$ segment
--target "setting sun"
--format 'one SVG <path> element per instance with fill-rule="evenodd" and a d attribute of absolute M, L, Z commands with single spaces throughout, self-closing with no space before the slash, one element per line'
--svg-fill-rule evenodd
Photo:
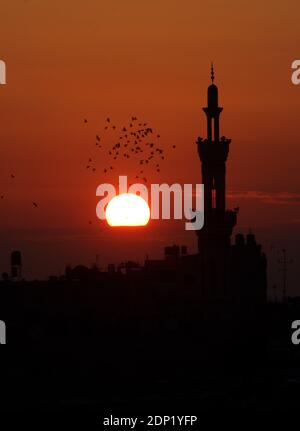
<path fill-rule="evenodd" d="M 135 194 L 129 193 L 125 193 L 120 195 L 115 196 L 108 204 L 106 210 L 106 220 L 110 226 L 145 226 L 148 222 L 150 218 L 150 210 L 148 205 L 146 201 L 141 197 Z"/>

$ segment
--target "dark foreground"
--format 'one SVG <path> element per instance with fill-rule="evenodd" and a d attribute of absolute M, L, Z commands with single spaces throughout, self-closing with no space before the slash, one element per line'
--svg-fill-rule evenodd
<path fill-rule="evenodd" d="M 80 424 L 82 429 L 102 429 L 104 417 L 110 416 L 187 415 L 198 415 L 198 425 L 189 429 L 202 429 L 199 422 L 208 420 L 212 423 L 220 419 L 233 421 L 241 417 L 252 419 L 258 415 L 263 416 L 269 421 L 281 414 L 286 418 L 292 417 L 300 402 L 300 373 L 299 348 L 291 343 L 291 322 L 300 317 L 300 307 L 296 301 L 285 305 L 270 304 L 254 309 L 232 309 L 231 305 L 203 304 L 193 286 L 179 289 L 165 283 L 164 286 L 129 282 L 121 285 L 117 279 L 109 288 L 89 282 L 83 283 L 50 282 L 44 283 L 2 283 L 0 291 L 0 316 L 7 326 L 7 346 L 1 349 L 1 419 L 12 424 L 50 424 L 60 429 L 57 424 Z M 140 423 L 136 429 L 150 428 L 146 424 Z"/>

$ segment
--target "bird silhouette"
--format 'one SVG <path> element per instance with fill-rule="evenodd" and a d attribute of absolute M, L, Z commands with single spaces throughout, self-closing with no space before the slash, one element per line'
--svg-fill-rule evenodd
<path fill-rule="evenodd" d="M 38 204 L 36 202 L 32 202 L 32 203 L 34 207 L 38 207 Z"/>

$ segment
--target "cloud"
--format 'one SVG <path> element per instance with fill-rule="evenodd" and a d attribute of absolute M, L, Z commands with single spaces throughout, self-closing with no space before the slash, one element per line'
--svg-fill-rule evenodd
<path fill-rule="evenodd" d="M 227 194 L 228 199 L 249 199 L 258 200 L 264 203 L 274 205 L 300 205 L 300 193 L 282 192 L 276 192 L 254 191 L 229 191 Z"/>

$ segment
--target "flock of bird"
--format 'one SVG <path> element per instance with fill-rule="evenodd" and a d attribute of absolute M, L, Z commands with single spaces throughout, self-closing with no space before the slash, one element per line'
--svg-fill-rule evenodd
<path fill-rule="evenodd" d="M 104 137 L 96 133 L 95 140 L 96 147 L 105 151 L 109 157 L 111 161 L 106 167 L 102 167 L 102 172 L 105 174 L 114 169 L 114 162 L 118 159 L 132 159 L 138 162 L 139 171 L 135 174 L 135 180 L 139 179 L 146 183 L 147 179 L 145 175 L 145 168 L 149 166 L 154 166 L 157 173 L 161 171 L 161 164 L 165 157 L 165 152 L 161 147 L 154 143 L 155 140 L 160 139 L 160 135 L 156 133 L 147 123 L 139 121 L 137 117 L 132 116 L 128 124 L 122 127 L 117 127 L 111 120 L 111 118 L 106 118 L 103 130 L 104 135 L 108 131 L 115 132 L 114 144 L 107 146 L 104 141 Z M 94 158 L 89 157 L 85 168 L 93 173 L 98 170 L 97 164 Z M 85 117 L 84 123 L 89 123 Z M 173 145 L 172 148 L 175 149 L 177 145 Z"/>
<path fill-rule="evenodd" d="M 104 137 L 96 133 L 95 140 L 95 144 L 98 149 L 103 149 L 107 154 L 111 160 L 107 167 L 102 168 L 102 172 L 106 174 L 114 169 L 114 161 L 121 159 L 125 160 L 132 159 L 138 163 L 139 169 L 135 176 L 135 180 L 141 180 L 146 183 L 147 179 L 145 172 L 145 168 L 149 166 L 154 166 L 157 173 L 161 172 L 161 164 L 165 159 L 165 151 L 153 141 L 160 139 L 160 134 L 154 133 L 154 129 L 146 123 L 140 121 L 137 117 L 132 116 L 128 124 L 122 127 L 118 127 L 112 122 L 110 118 L 106 118 L 103 133 L 110 131 L 115 132 L 115 143 L 109 146 L 105 146 Z M 89 157 L 85 168 L 91 172 L 95 172 L 99 169 L 94 158 Z M 10 178 L 15 181 L 16 178 L 15 173 L 11 173 Z M 36 209 L 39 203 L 32 201 L 32 206 Z M 5 199 L 6 195 L 2 194 L 0 197 L 1 200 Z M 84 118 L 84 123 L 88 123 L 88 119 Z M 172 149 L 176 149 L 176 145 L 172 145 Z M 93 224 L 90 220 L 89 224 Z"/>

